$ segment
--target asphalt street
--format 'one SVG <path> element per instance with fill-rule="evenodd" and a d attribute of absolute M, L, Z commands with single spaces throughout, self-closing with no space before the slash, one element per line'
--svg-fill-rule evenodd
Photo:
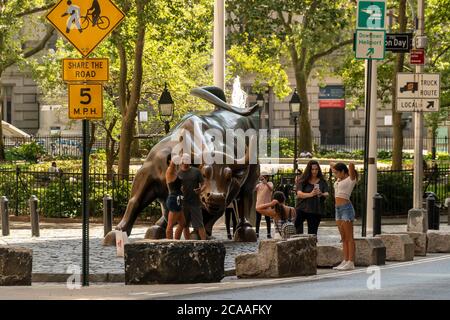
<path fill-rule="evenodd" d="M 0 299 L 12 299 L 53 300 L 68 299 L 72 300 L 97 299 L 145 300 L 150 299 L 215 300 L 283 300 L 358 299 L 404 299 L 409 300 L 450 299 L 450 254 L 428 254 L 427 257 L 416 257 L 414 261 L 408 262 L 389 262 L 376 271 L 366 268 L 358 268 L 352 271 L 341 272 L 328 269 L 319 269 L 316 276 L 270 279 L 238 279 L 234 277 L 226 277 L 220 283 L 200 284 L 145 285 L 103 284 L 91 283 L 90 287 L 70 288 L 65 284 L 34 284 L 30 287 L 3 287 L 0 291 Z"/>
<path fill-rule="evenodd" d="M 305 281 L 299 282 L 293 279 L 279 279 L 270 283 L 270 285 L 243 289 L 237 289 L 219 292 L 211 292 L 175 297 L 180 299 L 209 300 L 207 299 L 222 300 L 309 300 L 332 299 L 347 300 L 376 299 L 391 300 L 395 299 L 416 300 L 439 299 L 450 299 L 450 255 L 430 255 L 425 259 L 417 260 L 410 262 L 391 264 L 380 267 L 379 271 L 365 268 L 339 274 L 334 273 L 321 276 L 315 281 Z"/>

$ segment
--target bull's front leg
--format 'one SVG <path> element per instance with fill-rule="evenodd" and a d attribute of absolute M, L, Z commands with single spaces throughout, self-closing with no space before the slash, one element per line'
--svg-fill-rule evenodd
<path fill-rule="evenodd" d="M 168 222 L 168 208 L 167 210 L 165 199 L 158 199 L 159 204 L 160 203 L 162 214 L 161 218 L 152 226 L 148 228 L 145 235 L 145 239 L 162 239 L 166 238 L 166 230 Z"/>
<path fill-rule="evenodd" d="M 240 199 L 237 201 L 238 203 L 239 222 L 236 231 L 234 235 L 234 240 L 238 242 L 256 242 L 257 240 L 256 232 L 246 218 L 246 216 L 249 216 L 253 206 L 254 198 L 253 192 L 246 192 L 242 193 Z"/>

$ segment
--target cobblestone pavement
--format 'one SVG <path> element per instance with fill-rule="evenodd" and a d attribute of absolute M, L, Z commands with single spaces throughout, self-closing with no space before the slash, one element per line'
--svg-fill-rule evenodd
<path fill-rule="evenodd" d="M 0 245 L 8 245 L 25 247 L 33 250 L 33 273 L 66 273 L 69 267 L 75 265 L 81 267 L 81 261 L 82 243 L 81 239 L 82 231 L 80 224 L 66 224 L 59 228 L 54 224 L 41 227 L 40 238 L 31 238 L 31 231 L 26 224 L 16 224 L 11 228 L 11 235 L 6 237 L 0 237 Z M 91 224 L 90 229 L 90 272 L 94 274 L 111 273 L 124 273 L 124 259 L 116 256 L 115 247 L 103 247 L 101 243 L 103 238 L 103 226 L 98 224 Z M 212 235 L 218 240 L 223 240 L 226 248 L 225 269 L 234 268 L 234 259 L 238 254 L 256 252 L 259 243 L 237 243 L 227 240 L 224 225 L 218 225 Z M 319 228 L 318 242 L 325 244 L 339 243 L 339 235 L 336 226 L 324 226 Z M 135 241 L 143 238 L 148 226 L 137 225 L 133 230 L 130 241 Z M 388 225 L 383 227 L 383 232 L 401 232 L 406 231 L 406 225 Z M 266 232 L 265 223 L 262 223 L 260 231 L 262 239 L 266 239 Z M 361 227 L 355 226 L 355 236 L 361 234 Z M 441 230 L 450 231 L 450 226 L 441 225 Z"/>

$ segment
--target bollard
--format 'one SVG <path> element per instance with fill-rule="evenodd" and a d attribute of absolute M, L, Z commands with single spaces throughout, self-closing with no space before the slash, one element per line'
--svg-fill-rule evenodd
<path fill-rule="evenodd" d="M 373 198 L 374 207 L 373 208 L 373 236 L 380 235 L 381 233 L 381 219 L 383 212 L 383 198 L 380 194 L 376 193 Z"/>
<path fill-rule="evenodd" d="M 112 232 L 113 214 L 113 200 L 111 196 L 109 195 L 105 195 L 103 199 L 103 212 L 104 232 L 104 236 L 106 236 L 111 230 Z"/>
<path fill-rule="evenodd" d="M 427 198 L 427 207 L 428 221 L 429 229 L 432 230 L 436 230 L 435 222 L 436 220 L 436 216 L 435 218 L 436 212 L 439 214 L 438 208 L 436 206 L 436 198 L 434 194 L 432 193 L 430 193 Z"/>
<path fill-rule="evenodd" d="M 1 221 L 2 235 L 7 237 L 10 233 L 9 220 L 8 203 L 8 199 L 4 196 L 3 195 L 0 199 L 0 213 Z"/>
<path fill-rule="evenodd" d="M 33 194 L 29 200 L 30 214 L 32 233 L 33 238 L 34 237 L 38 237 L 40 236 L 39 223 L 38 204 L 38 200 L 36 196 L 34 195 Z"/>
<path fill-rule="evenodd" d="M 447 221 L 448 219 L 448 224 L 450 227 L 450 203 L 448 203 L 448 208 L 447 206 L 448 212 L 448 218 Z"/>
<path fill-rule="evenodd" d="M 433 228 L 435 230 L 439 230 L 440 228 L 440 208 L 436 203 L 433 209 Z"/>

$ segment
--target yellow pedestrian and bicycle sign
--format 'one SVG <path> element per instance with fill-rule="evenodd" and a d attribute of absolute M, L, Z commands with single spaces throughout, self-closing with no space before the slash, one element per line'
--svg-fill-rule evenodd
<path fill-rule="evenodd" d="M 60 0 L 50 11 L 47 15 L 47 18 L 53 25 L 84 57 L 88 56 L 103 39 L 122 21 L 125 16 L 123 12 L 110 0 Z"/>

